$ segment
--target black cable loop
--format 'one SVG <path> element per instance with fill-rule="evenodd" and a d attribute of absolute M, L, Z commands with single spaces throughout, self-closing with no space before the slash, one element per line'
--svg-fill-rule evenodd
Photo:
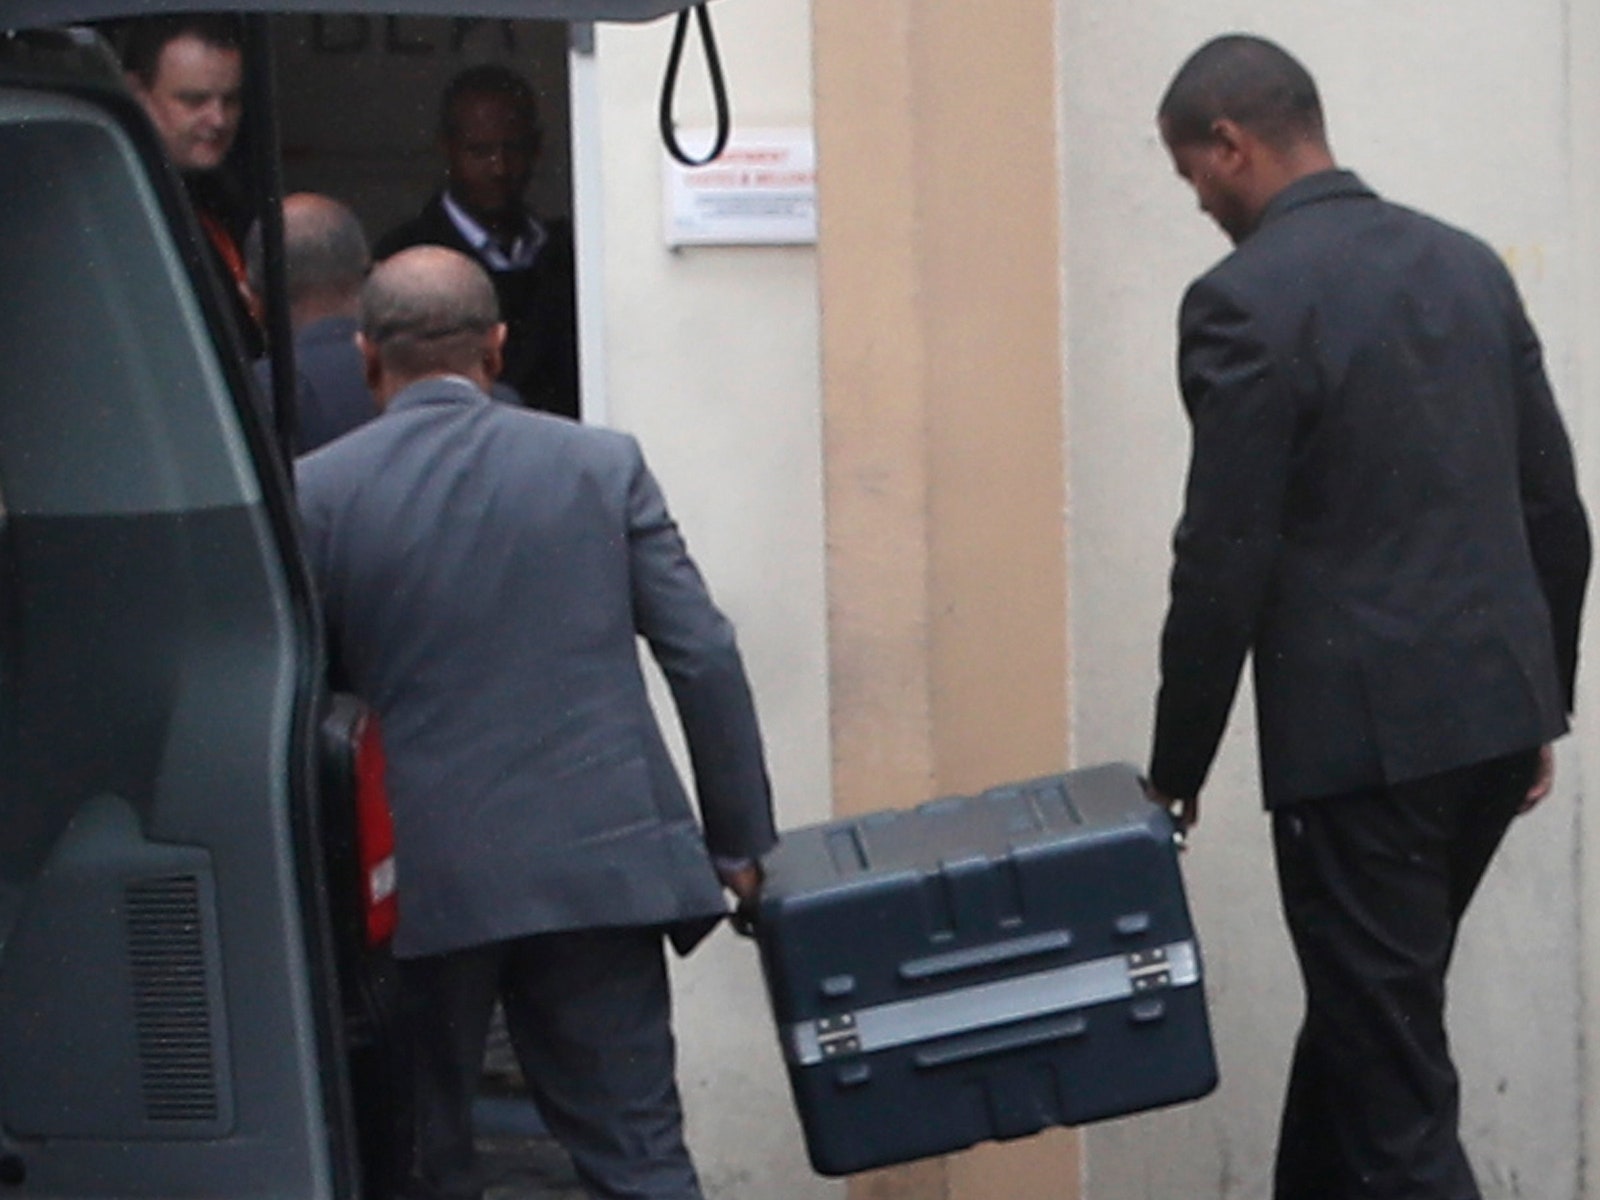
<path fill-rule="evenodd" d="M 676 161 L 687 167 L 705 166 L 721 155 L 729 139 L 731 122 L 725 79 L 706 4 L 700 3 L 679 12 L 662 88 L 659 113 L 660 131 L 666 149 Z M 673 108 L 689 19 L 691 11 L 695 14 L 705 55 L 716 114 L 716 134 L 712 148 L 705 157 L 697 159 L 687 154 L 678 139 L 673 114 Z"/>

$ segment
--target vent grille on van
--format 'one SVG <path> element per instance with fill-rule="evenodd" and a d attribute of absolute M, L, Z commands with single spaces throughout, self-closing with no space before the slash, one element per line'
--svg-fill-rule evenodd
<path fill-rule="evenodd" d="M 130 882 L 126 890 L 126 907 L 142 1091 L 147 1119 L 153 1122 L 193 1122 L 218 1120 L 219 1106 L 199 880 L 192 874 Z"/>

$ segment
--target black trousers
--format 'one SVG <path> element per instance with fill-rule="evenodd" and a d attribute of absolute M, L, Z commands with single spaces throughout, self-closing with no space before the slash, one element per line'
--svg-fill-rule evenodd
<path fill-rule="evenodd" d="M 1444 1025 L 1445 979 L 1462 916 L 1537 770 L 1535 750 L 1386 788 L 1278 807 L 1271 816 L 1283 908 L 1306 988 L 1306 1014 L 1295 1048 L 1283 1114 L 1275 1177 L 1274 1200 L 1481 1200 L 1459 1137 L 1459 1086 Z"/>
<path fill-rule="evenodd" d="M 660 929 L 636 928 L 548 933 L 400 963 L 412 1034 L 416 1147 L 410 1194 L 418 1200 L 476 1200 L 484 1188 L 476 1165 L 471 1114 L 493 1002 L 500 997 L 518 1060 L 543 1119 L 570 1156 L 590 1196 L 604 1199 L 701 1200 L 702 1193 L 683 1138 L 681 1106 L 676 1084 L 669 990 Z"/>

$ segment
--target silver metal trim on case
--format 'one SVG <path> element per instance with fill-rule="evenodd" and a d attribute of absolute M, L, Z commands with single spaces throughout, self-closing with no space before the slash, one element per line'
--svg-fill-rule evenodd
<path fill-rule="evenodd" d="M 1197 985 L 1201 975 L 1195 942 L 1185 941 L 913 999 L 893 1001 L 847 1013 L 793 1023 L 782 1030 L 786 1059 L 795 1065 L 804 1066 L 990 1028 L 1170 988 Z"/>

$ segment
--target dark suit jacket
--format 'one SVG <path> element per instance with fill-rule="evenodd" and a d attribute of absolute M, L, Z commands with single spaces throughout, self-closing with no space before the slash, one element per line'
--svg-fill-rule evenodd
<path fill-rule="evenodd" d="M 384 415 L 297 462 L 306 548 L 345 676 L 381 716 L 396 825 L 400 907 L 396 953 L 408 958 L 548 931 L 614 926 L 674 925 L 703 932 L 725 907 L 709 854 L 751 858 L 771 848 L 775 834 L 757 719 L 733 630 L 708 593 L 634 439 L 623 434 L 493 402 L 463 378 L 422 381 L 395 396 Z M 692 762 L 704 833 L 696 821 L 655 721 L 639 660 L 637 637 L 644 637 L 670 685 Z"/>
<path fill-rule="evenodd" d="M 308 453 L 377 415 L 377 409 L 365 379 L 362 358 L 354 342 L 358 321 L 352 317 L 330 317 L 307 325 L 295 334 L 296 400 L 296 454 Z M 271 363 L 264 358 L 255 364 L 256 374 L 266 394 L 271 395 Z"/>
<path fill-rule="evenodd" d="M 1378 198 L 1352 174 L 1335 170 L 1299 180 L 1272 201 L 1254 233 L 1186 293 L 1180 317 L 1180 382 L 1194 437 L 1184 512 L 1177 528 L 1150 778 L 1165 793 L 1196 795 L 1215 755 L 1247 651 L 1253 654 L 1263 789 L 1269 806 L 1409 780 L 1540 744 L 1562 733 L 1572 704 L 1580 610 L 1591 550 L 1568 441 L 1543 370 L 1540 347 L 1507 271 L 1493 251 L 1466 234 Z"/>
<path fill-rule="evenodd" d="M 255 219 L 244 196 L 244 188 L 228 166 L 216 170 L 183 173 L 182 177 L 187 194 L 205 233 L 205 248 L 235 322 L 246 357 L 254 360 L 266 351 L 265 333 L 240 290 L 244 267 L 242 251 L 248 230 Z M 207 225 L 213 222 L 226 247 L 226 252 Z"/>
<path fill-rule="evenodd" d="M 563 220 L 541 220 L 547 239 L 530 269 L 515 271 L 490 271 L 508 333 L 501 381 L 515 389 L 529 407 L 574 418 L 580 416 L 574 254 L 570 223 Z M 429 200 L 417 217 L 388 232 L 378 241 L 373 254 L 379 260 L 418 244 L 441 245 L 475 258 L 477 254 L 449 218 L 439 193 Z"/>

